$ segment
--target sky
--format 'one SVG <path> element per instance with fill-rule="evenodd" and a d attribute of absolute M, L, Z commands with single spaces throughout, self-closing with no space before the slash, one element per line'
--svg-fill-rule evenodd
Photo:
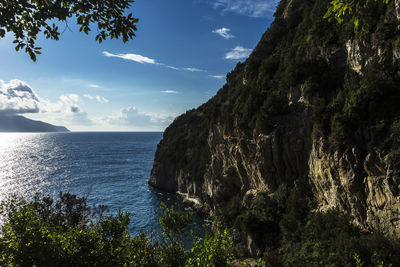
<path fill-rule="evenodd" d="M 26 52 L 15 52 L 12 33 L 0 40 L 0 113 L 20 114 L 28 118 L 64 126 L 73 131 L 163 131 L 176 117 L 190 109 L 197 107 L 212 97 L 224 85 L 226 74 L 232 70 L 239 61 L 243 62 L 255 47 L 273 19 L 273 13 L 279 0 L 137 0 L 128 11 L 139 19 L 137 36 L 126 44 L 119 40 L 107 40 L 99 44 L 94 40 L 96 29 L 88 35 L 80 33 L 72 18 L 68 22 L 69 28 L 62 33 L 59 41 L 48 40 L 39 34 L 37 45 L 42 47 L 42 55 L 38 56 L 37 62 L 32 62 Z"/>

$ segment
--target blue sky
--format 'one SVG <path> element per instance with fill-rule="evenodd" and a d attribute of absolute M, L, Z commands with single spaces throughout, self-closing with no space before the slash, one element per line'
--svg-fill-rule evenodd
<path fill-rule="evenodd" d="M 37 44 L 44 49 L 35 64 L 24 52 L 15 52 L 11 34 L 0 40 L 0 111 L 13 108 L 26 117 L 68 127 L 75 131 L 162 131 L 176 116 L 205 102 L 217 92 L 225 82 L 225 75 L 234 68 L 238 61 L 244 61 L 271 23 L 277 0 L 150 0 L 137 0 L 129 10 L 139 19 L 137 37 L 127 43 L 117 40 L 109 40 L 99 44 L 94 41 L 94 33 L 87 36 L 79 31 L 72 21 L 69 22 L 71 31 L 67 30 L 62 34 L 59 41 L 52 41 L 39 37 Z M 34 101 L 28 97 L 15 99 L 21 95 L 13 93 L 12 97 L 5 92 L 17 92 L 19 88 L 30 88 Z M 35 105 L 35 109 L 22 109 L 30 105 Z"/>

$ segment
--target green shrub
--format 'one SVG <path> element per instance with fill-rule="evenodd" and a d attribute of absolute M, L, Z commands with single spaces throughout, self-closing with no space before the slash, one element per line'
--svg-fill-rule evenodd
<path fill-rule="evenodd" d="M 193 248 L 189 251 L 184 248 L 182 236 L 188 236 L 187 228 L 192 221 L 192 213 L 179 212 L 162 204 L 163 216 L 160 220 L 164 238 L 160 240 L 155 240 L 143 233 L 132 238 L 128 230 L 129 222 L 129 214 L 120 211 L 114 216 L 104 216 L 105 207 L 88 207 L 85 198 L 79 198 L 74 195 L 60 193 L 59 198 L 56 202 L 51 197 L 38 195 L 31 201 L 15 197 L 1 204 L 0 209 L 4 222 L 0 229 L 0 266 L 127 266 L 148 267 L 211 266 L 228 266 L 232 258 L 232 245 L 227 231 L 216 231 L 207 235 L 203 242 L 193 236 Z"/>
<path fill-rule="evenodd" d="M 1 215 L 6 219 L 0 230 L 0 266 L 7 266 L 81 266 L 85 265 L 92 266 L 98 264 L 105 266 L 117 266 L 124 262 L 129 262 L 132 255 L 132 241 L 128 230 L 129 220 L 129 214 L 120 212 L 115 217 L 103 216 L 102 211 L 94 210 L 87 206 L 85 198 L 79 198 L 70 194 L 60 194 L 60 198 L 56 203 L 50 198 L 37 195 L 34 200 L 30 202 L 17 198 L 13 198 L 7 202 L 3 202 L 1 206 Z"/>
<path fill-rule="evenodd" d="M 310 214 L 306 223 L 302 226 L 301 233 L 301 239 L 290 247 L 284 254 L 285 266 L 354 266 L 354 255 L 358 255 L 363 261 L 366 266 L 378 266 L 379 263 L 383 262 L 387 264 L 391 263 L 396 267 L 400 262 L 400 257 L 397 252 L 400 248 L 398 241 L 391 240 L 378 233 L 370 233 L 362 231 L 351 223 L 351 217 L 337 210 L 329 210 L 326 212 L 318 212 Z"/>
<path fill-rule="evenodd" d="M 203 242 L 195 240 L 192 247 L 190 256 L 187 260 L 185 266 L 189 267 L 196 266 L 200 267 L 207 266 L 216 266 L 220 267 L 231 266 L 231 262 L 233 259 L 232 245 L 233 245 L 232 241 L 230 240 L 230 236 L 227 230 L 221 232 L 217 232 L 213 235 L 207 234 L 206 235 Z"/>

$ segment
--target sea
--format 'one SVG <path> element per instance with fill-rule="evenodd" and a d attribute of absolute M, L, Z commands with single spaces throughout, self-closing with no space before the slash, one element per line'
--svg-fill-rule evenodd
<path fill-rule="evenodd" d="M 68 192 L 83 197 L 87 197 L 87 202 L 91 205 L 106 205 L 112 215 L 120 210 L 131 213 L 131 223 L 129 229 L 133 236 L 143 231 L 156 235 L 160 233 L 159 220 L 162 213 L 160 209 L 160 203 L 164 202 L 169 206 L 173 205 L 179 210 L 189 210 L 191 207 L 184 206 L 180 200 L 173 195 L 160 192 L 150 187 L 148 183 L 157 145 L 162 137 L 162 132 L 71 132 L 67 133 L 0 133 L 0 201 L 5 200 L 14 194 L 30 200 L 37 192 L 57 198 L 59 192 Z"/>

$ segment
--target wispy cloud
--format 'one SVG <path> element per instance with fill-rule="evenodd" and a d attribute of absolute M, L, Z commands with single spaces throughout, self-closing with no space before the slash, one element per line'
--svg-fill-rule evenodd
<path fill-rule="evenodd" d="M 200 72 L 204 72 L 204 70 L 192 67 L 177 67 L 158 62 L 154 59 L 149 58 L 141 55 L 129 53 L 123 54 L 113 54 L 106 51 L 105 52 L 104 50 L 103 55 L 107 57 L 114 57 L 132 61 L 142 64 L 150 64 L 162 66 L 171 69 L 179 71 Z"/>
<path fill-rule="evenodd" d="M 107 103 L 110 101 L 104 97 L 100 96 L 96 96 L 96 100 L 100 103 L 105 104 L 103 103 Z"/>
<path fill-rule="evenodd" d="M 103 54 L 104 55 L 107 57 L 114 57 L 132 61 L 143 64 L 158 64 L 155 60 L 141 55 L 129 53 L 123 54 L 113 54 L 106 51 L 104 51 Z"/>
<path fill-rule="evenodd" d="M 102 104 L 108 103 L 110 101 L 106 98 L 98 95 L 94 96 L 87 94 L 85 94 L 84 97 L 85 97 L 92 100 L 98 100 L 96 101 Z"/>
<path fill-rule="evenodd" d="M 217 34 L 224 38 L 225 39 L 230 39 L 235 37 L 234 35 L 229 32 L 232 31 L 228 28 L 222 27 L 224 28 L 218 29 L 217 29 L 213 31 L 212 32 Z"/>
<path fill-rule="evenodd" d="M 243 59 L 248 57 L 252 51 L 252 49 L 245 48 L 241 46 L 236 46 L 236 47 L 232 49 L 227 54 L 226 52 L 225 58 L 228 59 L 235 59 L 235 60 L 239 59 Z"/>
<path fill-rule="evenodd" d="M 180 70 L 180 68 L 176 67 L 163 64 L 161 65 L 163 66 L 170 69 L 176 70 Z"/>
<path fill-rule="evenodd" d="M 168 94 L 177 94 L 180 92 L 173 90 L 165 90 L 160 92 L 163 92 L 161 93 Z"/>
<path fill-rule="evenodd" d="M 99 88 L 102 87 L 96 84 L 88 84 L 87 86 L 91 88 Z"/>
<path fill-rule="evenodd" d="M 184 70 L 192 72 L 202 72 L 205 71 L 200 69 L 194 68 L 189 68 L 191 67 L 187 68 L 181 68 Z"/>
<path fill-rule="evenodd" d="M 216 9 L 221 9 L 223 13 L 229 12 L 251 17 L 266 17 L 271 16 L 274 11 L 275 11 L 276 7 L 280 0 L 214 0 L 212 4 Z"/>
<path fill-rule="evenodd" d="M 179 71 L 183 71 L 196 72 L 205 72 L 207 71 L 203 70 L 196 68 L 190 67 L 186 67 L 182 68 L 168 65 L 162 63 L 158 64 L 167 68 Z"/>
<path fill-rule="evenodd" d="M 208 75 L 209 77 L 217 79 L 223 79 L 226 77 L 223 75 Z"/>

